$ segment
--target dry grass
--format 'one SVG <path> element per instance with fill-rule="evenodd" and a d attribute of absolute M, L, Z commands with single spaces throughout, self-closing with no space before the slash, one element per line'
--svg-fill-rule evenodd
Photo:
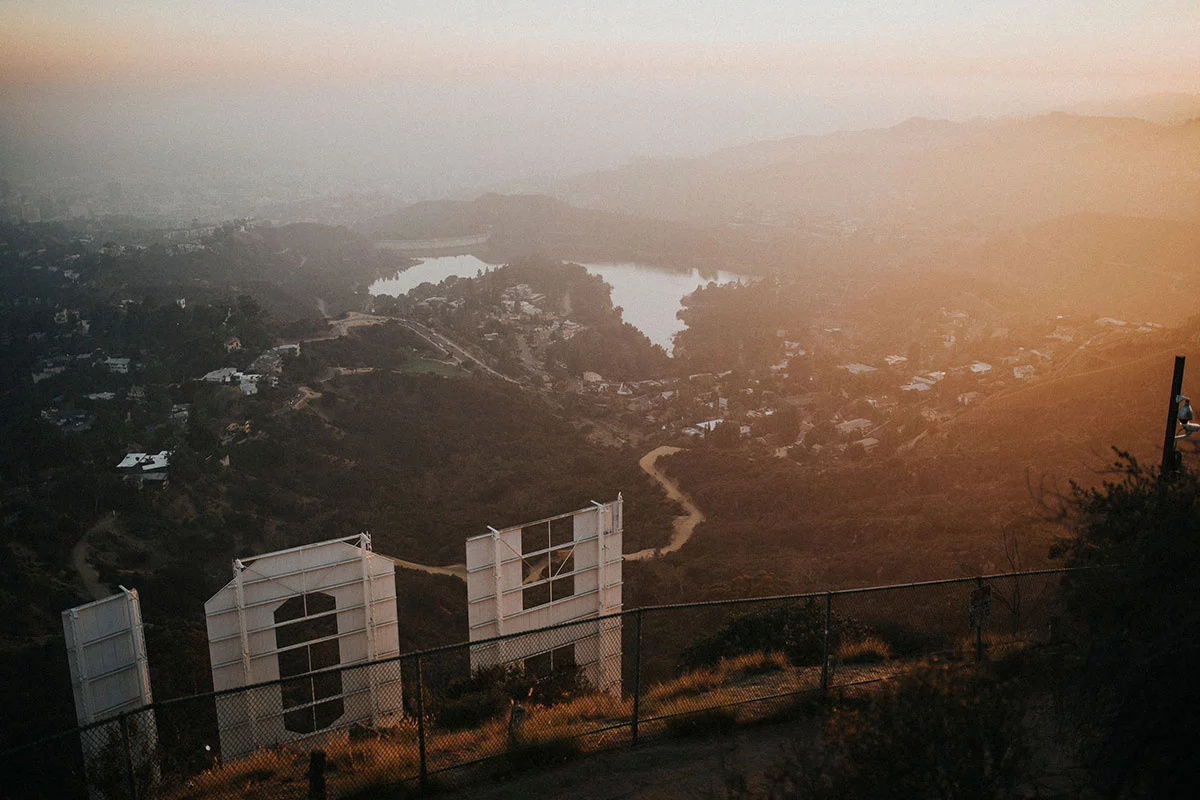
<path fill-rule="evenodd" d="M 536 706 L 530 710 L 524 727 L 529 730 L 562 732 L 571 735 L 577 735 L 606 725 L 629 720 L 632 714 L 632 701 L 615 698 L 611 695 L 598 693 L 576 698 L 567 702 L 548 707 Z"/>
<path fill-rule="evenodd" d="M 419 771 L 417 721 L 405 718 L 399 725 L 352 738 L 346 729 L 321 738 L 264 749 L 230 763 L 219 765 L 185 782 L 168 787 L 156 795 L 167 800 L 237 798 L 284 800 L 307 797 L 309 749 L 320 746 L 327 754 L 327 786 L 332 797 L 413 780 Z M 815 689 L 819 684 L 819 667 L 793 668 L 782 654 L 759 652 L 725 660 L 648 688 L 642 695 L 641 712 L 647 734 L 657 731 L 710 730 L 766 719 L 795 698 L 786 696 Z M 471 729 L 443 730 L 429 724 L 426 729 L 427 768 L 432 772 L 492 756 L 508 756 L 512 766 L 535 766 L 579 752 L 609 748 L 628 739 L 632 701 L 596 692 L 552 706 L 529 706 L 517 740 L 510 744 L 508 719 L 502 715 Z M 846 655 L 891 653 L 884 644 L 869 638 L 842 646 Z M 608 726 L 619 726 L 599 736 L 586 735 Z M 697 725 L 686 725 L 678 720 L 696 715 Z M 775 700 L 753 701 L 777 695 Z"/>
<path fill-rule="evenodd" d="M 248 757 L 214 767 L 158 795 L 164 798 L 261 798 L 277 798 L 304 797 L 307 793 L 307 771 L 309 760 L 308 752 L 296 746 L 282 745 L 275 748 L 258 751 Z"/>
<path fill-rule="evenodd" d="M 721 688 L 742 683 L 746 678 L 776 672 L 786 672 L 792 670 L 785 656 L 780 653 L 755 652 L 730 659 L 723 659 L 715 665 L 698 669 L 672 680 L 658 684 L 647 691 L 642 698 L 644 702 L 662 704 L 709 694 Z"/>
<path fill-rule="evenodd" d="M 1029 647 L 1029 642 L 1018 635 L 1012 635 L 989 631 L 985 631 L 982 637 L 984 648 L 988 658 L 1003 658 L 1019 652 Z M 956 644 L 956 651 L 965 654 L 973 656 L 976 646 L 976 640 L 974 635 L 960 638 Z"/>
<path fill-rule="evenodd" d="M 840 663 L 849 664 L 878 663 L 894 658 L 894 652 L 888 643 L 875 636 L 867 636 L 855 640 L 843 642 L 837 649 L 835 656 Z"/>

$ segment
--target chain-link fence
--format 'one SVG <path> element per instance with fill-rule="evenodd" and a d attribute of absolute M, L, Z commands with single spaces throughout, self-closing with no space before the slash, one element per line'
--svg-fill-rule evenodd
<path fill-rule="evenodd" d="M 383 661 L 312 672 L 250 687 L 160 702 L 135 712 L 0 753 L 4 798 L 87 797 L 97 800 L 339 797 L 367 790 L 467 783 L 493 771 L 552 763 L 576 753 L 632 745 L 642 739 L 716 729 L 793 714 L 810 695 L 831 689 L 860 692 L 929 658 L 979 658 L 1059 638 L 1056 593 L 1063 569 L 794 596 L 650 607 L 477 642 L 438 648 Z"/>

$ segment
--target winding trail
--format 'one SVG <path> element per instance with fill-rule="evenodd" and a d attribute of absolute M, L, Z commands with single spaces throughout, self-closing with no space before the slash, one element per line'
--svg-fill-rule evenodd
<path fill-rule="evenodd" d="M 664 556 L 679 551 L 693 535 L 696 527 L 705 520 L 705 516 L 690 498 L 681 490 L 676 482 L 667 477 L 663 471 L 656 466 L 660 457 L 680 452 L 682 448 L 663 445 L 649 452 L 639 460 L 639 467 L 662 486 L 668 497 L 677 502 L 684 508 L 685 514 L 673 519 L 673 533 L 668 544 L 660 548 L 649 548 L 623 555 L 624 561 L 642 561 Z M 429 574 L 455 577 L 465 581 L 467 577 L 466 564 L 455 564 L 444 566 L 425 565 L 405 560 L 381 553 L 376 553 L 387 558 L 399 567 Z"/>
<path fill-rule="evenodd" d="M 88 557 L 91 551 L 90 538 L 94 533 L 115 530 L 116 522 L 114 514 L 105 514 L 82 536 L 72 550 L 72 556 L 73 564 L 88 594 L 92 600 L 100 600 L 112 594 L 111 590 L 99 580 L 98 571 L 88 562 Z"/>
<path fill-rule="evenodd" d="M 627 553 L 622 557 L 627 561 L 640 561 L 663 556 L 676 552 L 693 536 L 696 527 L 705 520 L 705 516 L 690 498 L 682 491 L 677 483 L 666 476 L 664 472 L 657 467 L 657 461 L 662 456 L 680 452 L 681 448 L 663 445 L 648 453 L 639 460 L 639 467 L 658 482 L 670 498 L 680 504 L 685 509 L 685 514 L 673 519 L 673 533 L 668 544 L 660 548 L 648 548 L 632 553 Z"/>

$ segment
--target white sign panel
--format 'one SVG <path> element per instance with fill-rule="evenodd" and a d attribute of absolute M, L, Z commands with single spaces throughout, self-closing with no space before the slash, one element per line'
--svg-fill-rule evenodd
<path fill-rule="evenodd" d="M 121 587 L 120 594 L 66 610 L 62 615 L 71 682 L 78 724 L 82 726 L 104 721 L 143 708 L 152 702 L 147 656 L 137 591 Z M 157 740 L 154 715 L 148 712 L 130 718 L 126 728 L 130 759 L 140 768 L 156 770 L 152 756 Z M 118 722 L 91 729 L 80 737 L 87 773 L 92 776 L 102 773 L 105 765 L 104 748 L 107 743 L 119 741 Z M 93 789 L 89 795 L 95 799 L 104 796 Z"/>
<path fill-rule="evenodd" d="M 620 613 L 622 606 L 622 499 L 531 523 L 486 533 L 466 540 L 469 635 L 471 642 Z M 473 670 L 496 664 L 518 662 L 535 671 L 569 666 L 581 669 L 590 683 L 602 691 L 621 692 L 621 623 L 618 617 L 472 647 L 471 664 Z"/>
<path fill-rule="evenodd" d="M 373 553 L 366 533 L 343 539 L 332 540 L 234 561 L 234 578 L 205 604 L 214 689 L 218 691 L 285 679 L 281 682 L 217 697 L 217 712 L 223 758 L 231 758 L 261 748 L 361 720 L 379 724 L 402 712 L 400 661 L 343 671 L 340 667 L 399 656 L 394 563 Z"/>
<path fill-rule="evenodd" d="M 122 712 L 140 709 L 152 702 L 145 644 L 137 591 L 122 588 L 122 593 L 91 603 L 69 609 L 62 614 L 71 680 L 78 722 L 81 726 L 117 716 Z"/>

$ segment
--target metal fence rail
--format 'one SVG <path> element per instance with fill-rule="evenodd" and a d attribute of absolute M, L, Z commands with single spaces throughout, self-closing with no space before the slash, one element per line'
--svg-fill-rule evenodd
<path fill-rule="evenodd" d="M 804 695 L 888 680 L 928 657 L 984 658 L 989 652 L 1051 641 L 1061 635 L 1055 593 L 1064 570 L 1047 570 L 789 596 L 646 607 L 469 644 L 463 643 L 237 689 L 170 700 L 0 753 L 5 798 L 279 798 L 338 797 L 369 789 L 466 783 L 495 768 L 549 763 L 574 753 L 635 745 L 643 739 L 760 720 L 787 713 Z M 383 716 L 349 709 L 398 707 L 400 697 L 373 697 L 372 705 L 344 700 L 363 687 L 402 694 L 402 712 Z"/>

